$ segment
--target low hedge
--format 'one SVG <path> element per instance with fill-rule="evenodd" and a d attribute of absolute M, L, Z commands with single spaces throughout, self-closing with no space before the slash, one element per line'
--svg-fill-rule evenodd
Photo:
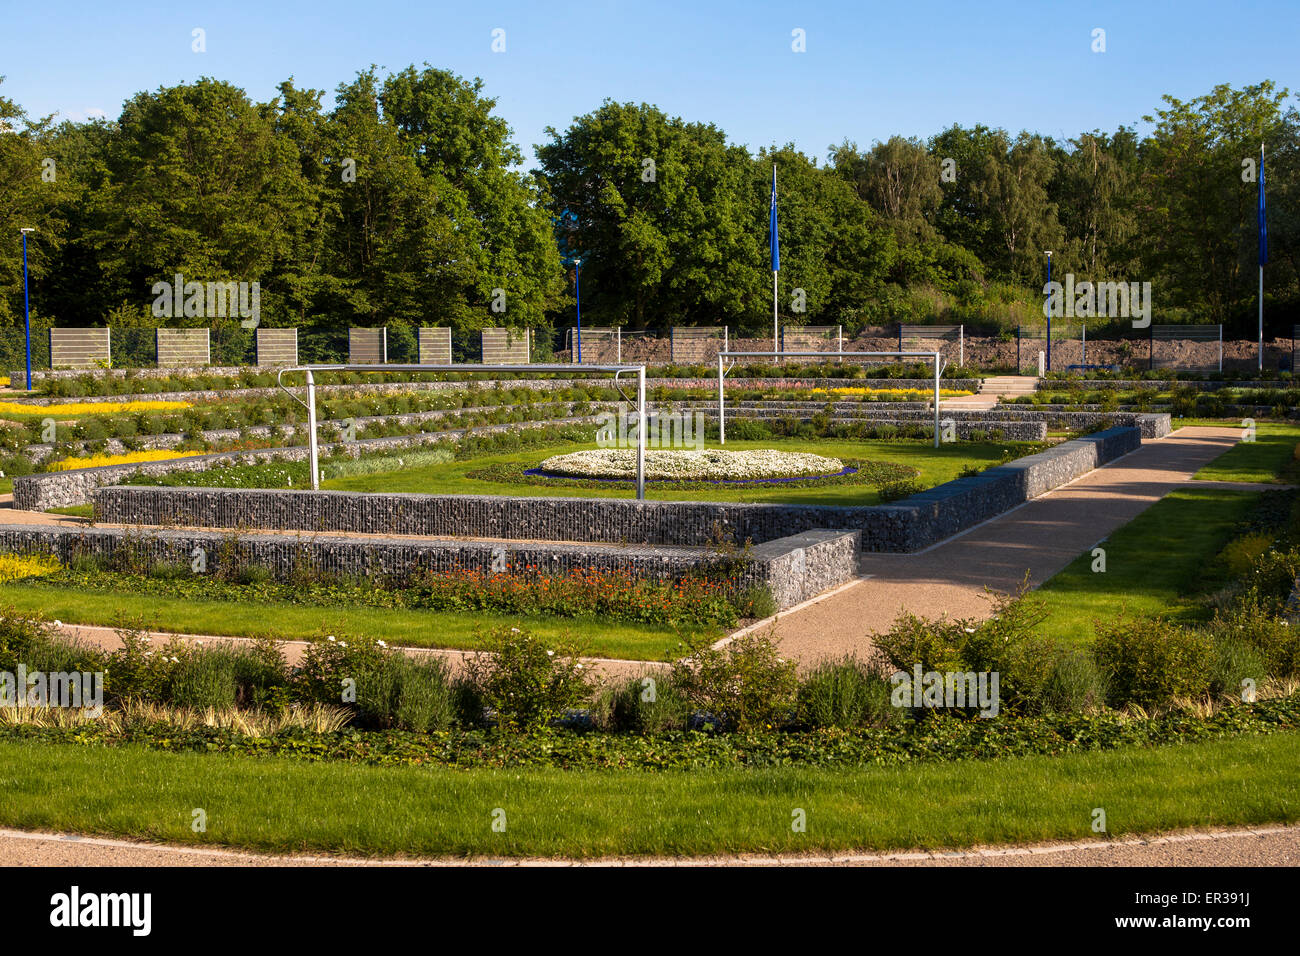
<path fill-rule="evenodd" d="M 920 722 L 876 730 L 830 730 L 796 733 L 711 734 L 692 731 L 653 735 L 589 733 L 571 730 L 549 730 L 525 734 L 500 734 L 478 731 L 411 732 L 343 730 L 329 734 L 296 729 L 259 737 L 213 728 L 186 730 L 164 724 L 142 724 L 114 732 L 90 722 L 73 727 L 0 726 L 0 739 L 101 746 L 136 745 L 173 752 L 205 752 L 384 765 L 423 765 L 466 769 L 548 767 L 569 770 L 629 769 L 659 771 L 794 766 L 844 768 L 1078 753 L 1300 731 L 1300 693 L 1288 697 L 1227 707 L 1205 717 L 1178 712 L 1147 719 L 1130 718 L 1114 712 L 973 720 L 940 713 Z"/>

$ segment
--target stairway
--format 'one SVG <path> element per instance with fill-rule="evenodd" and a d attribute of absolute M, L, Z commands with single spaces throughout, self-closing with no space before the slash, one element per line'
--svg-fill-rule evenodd
<path fill-rule="evenodd" d="M 1033 393 L 1037 390 L 1038 378 L 1033 376 L 996 376 L 983 379 L 976 395 L 941 400 L 941 407 L 958 410 L 987 410 L 992 408 L 1005 398 L 1014 398 Z"/>

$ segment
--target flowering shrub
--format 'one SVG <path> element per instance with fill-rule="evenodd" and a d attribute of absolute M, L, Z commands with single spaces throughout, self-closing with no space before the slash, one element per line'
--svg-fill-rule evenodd
<path fill-rule="evenodd" d="M 933 397 L 933 390 L 888 388 L 842 387 L 834 387 L 829 389 L 815 388 L 811 390 L 811 395 L 833 395 L 838 397 L 857 398 L 864 401 L 905 402 L 924 401 Z M 972 392 L 965 390 L 940 388 L 940 398 L 971 396 Z"/>
<path fill-rule="evenodd" d="M 712 449 L 701 451 L 677 450 L 647 450 L 645 454 L 645 477 L 649 479 L 676 480 L 735 480 L 832 475 L 844 469 L 842 460 L 805 453 L 786 452 L 768 449 L 749 451 L 730 451 Z M 636 475 L 636 451 L 632 449 L 597 449 L 554 456 L 543 461 L 539 467 L 546 473 L 583 478 L 630 478 Z"/>
<path fill-rule="evenodd" d="M 540 729 L 586 701 L 592 690 L 592 685 L 575 648 L 551 645 L 518 628 L 501 628 L 483 637 L 484 651 L 471 655 L 466 662 L 466 682 L 480 701 L 495 714 L 499 728 L 516 732 Z"/>
<path fill-rule="evenodd" d="M 712 727 L 746 732 L 776 729 L 789 722 L 795 708 L 798 681 L 795 663 L 782 658 L 773 639 L 762 635 L 752 634 L 735 638 L 722 650 L 703 643 L 692 647 L 690 656 L 674 663 L 673 682 L 688 701 L 711 720 Z"/>
<path fill-rule="evenodd" d="M 63 471 L 104 466 L 171 460 L 205 454 L 205 451 L 191 451 L 149 450 L 116 455 L 95 455 L 69 458 L 47 465 L 47 471 Z"/>
<path fill-rule="evenodd" d="M 0 415 L 14 415 L 35 414 L 64 417 L 81 415 L 155 411 L 169 411 L 191 408 L 191 403 L 178 401 L 127 401 L 123 402 L 79 403 L 67 403 L 42 405 L 14 402 L 0 402 Z"/>
<path fill-rule="evenodd" d="M 57 558 L 45 555 L 32 555 L 4 554 L 0 557 L 0 583 L 7 583 L 28 578 L 49 575 L 62 569 Z"/>
<path fill-rule="evenodd" d="M 134 561 L 135 551 L 128 542 L 114 554 L 114 570 L 106 570 L 102 562 L 84 561 L 71 568 L 41 577 L 43 585 L 109 591 L 129 589 L 134 593 L 244 602 L 336 606 L 360 606 L 445 611 L 479 611 L 567 617 L 597 616 L 613 620 L 653 623 L 669 622 L 690 627 L 732 626 L 741 615 L 754 616 L 768 606 L 765 593 L 737 592 L 723 573 L 684 577 L 677 581 L 644 580 L 626 572 L 577 568 L 563 574 L 544 574 L 535 566 L 511 568 L 512 573 L 492 573 L 469 569 L 421 572 L 400 580 L 331 580 L 306 567 L 300 580 L 276 582 L 247 569 L 233 580 L 199 576 L 164 565 L 145 567 Z"/>

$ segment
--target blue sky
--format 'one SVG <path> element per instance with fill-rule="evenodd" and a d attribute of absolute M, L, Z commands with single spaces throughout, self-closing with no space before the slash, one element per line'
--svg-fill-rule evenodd
<path fill-rule="evenodd" d="M 1300 91 L 1300 0 L 1103 2 L 929 0 L 925 2 L 625 2 L 395 3 L 382 0 L 248 3 L 6 2 L 0 21 L 0 90 L 34 115 L 115 116 L 131 94 L 208 75 L 233 82 L 258 100 L 269 99 L 283 78 L 328 92 L 372 62 L 393 70 L 424 63 L 483 80 L 529 160 L 547 125 L 561 128 L 605 99 L 654 103 L 671 114 L 715 123 L 749 148 L 790 142 L 821 161 L 829 145 L 848 138 L 864 146 L 893 134 L 928 136 L 955 122 L 1030 129 L 1062 139 L 1085 130 L 1131 124 L 1157 107 L 1164 92 L 1187 100 L 1224 81 L 1237 86 L 1267 78 Z M 191 30 L 205 29 L 207 52 L 193 53 Z M 1093 28 L 1106 30 L 1106 53 L 1091 51 Z M 791 31 L 805 30 L 807 52 L 791 52 Z M 505 29 L 506 52 L 491 52 L 493 29 Z"/>

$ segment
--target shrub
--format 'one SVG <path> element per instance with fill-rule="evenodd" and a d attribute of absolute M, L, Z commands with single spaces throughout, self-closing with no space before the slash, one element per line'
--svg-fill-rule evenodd
<path fill-rule="evenodd" d="M 1265 678 L 1266 668 L 1263 656 L 1247 642 L 1239 639 L 1226 639 L 1218 642 L 1210 676 L 1210 692 L 1216 696 L 1224 695 L 1239 699 L 1243 698 L 1244 682 L 1251 679 L 1257 687 Z"/>
<path fill-rule="evenodd" d="M 1001 707 L 1022 713 L 1037 713 L 1049 708 L 1047 702 L 1048 686 L 1062 656 L 1055 644 L 1037 635 L 1034 630 L 1046 617 L 1046 612 L 1038 599 L 1022 594 L 1014 596 L 1003 595 L 997 598 L 991 617 L 973 627 L 965 626 L 962 630 L 965 637 L 961 644 L 962 671 L 997 672 L 999 676 L 999 702 Z"/>
<path fill-rule="evenodd" d="M 1255 565 L 1269 549 L 1272 543 L 1269 535 L 1259 532 L 1251 532 L 1234 539 L 1225 546 L 1220 556 L 1231 578 L 1243 577 L 1252 571 Z"/>
<path fill-rule="evenodd" d="M 924 490 L 920 483 L 914 480 L 907 479 L 883 483 L 879 487 L 879 497 L 882 502 L 890 502 L 907 498 Z"/>
<path fill-rule="evenodd" d="M 502 628 L 480 637 L 485 650 L 474 654 L 466 661 L 466 677 L 475 694 L 487 708 L 495 711 L 499 728 L 515 732 L 534 730 L 544 727 L 585 701 L 590 691 L 590 683 L 575 649 L 571 647 L 554 647 L 526 631 L 515 628 Z"/>
<path fill-rule="evenodd" d="M 852 657 L 837 661 L 828 661 L 819 665 L 801 681 L 797 694 L 797 711 L 799 723 L 809 727 L 846 729 L 885 726 L 896 713 L 891 705 L 889 683 L 880 674 Z"/>
<path fill-rule="evenodd" d="M 603 731 L 655 734 L 684 730 L 687 726 L 691 713 L 690 704 L 669 672 L 642 676 L 611 684 L 603 688 L 592 704 L 592 718 L 595 725 Z"/>
<path fill-rule="evenodd" d="M 236 705 L 238 691 L 233 652 L 225 648 L 207 648 L 191 644 L 183 644 L 177 647 L 167 647 L 175 659 L 170 669 L 164 701 L 183 707 L 226 709 Z"/>
<path fill-rule="evenodd" d="M 1136 704 L 1144 707 L 1169 705 L 1178 697 L 1201 697 L 1210 690 L 1210 672 L 1214 661 L 1214 644 L 1205 633 L 1176 626 L 1163 619 L 1131 619 L 1122 617 L 1112 622 L 1097 622 L 1097 638 L 1093 646 L 1094 658 L 1107 685 L 1108 702 L 1114 706 Z"/>
<path fill-rule="evenodd" d="M 1094 710 L 1102 706 L 1105 700 L 1105 687 L 1101 674 L 1091 656 L 1084 652 L 1076 650 L 1067 650 L 1058 654 L 1043 691 L 1043 710 L 1047 712 L 1064 713 L 1080 713 Z"/>
<path fill-rule="evenodd" d="M 877 635 L 874 641 L 877 653 L 890 672 L 903 671 L 909 673 L 919 664 L 923 672 L 957 670 L 961 662 L 960 649 L 964 641 L 967 622 L 951 620 L 929 620 L 904 611 L 887 632 Z"/>
<path fill-rule="evenodd" d="M 1238 598 L 1230 608 L 1218 612 L 1210 626 L 1210 631 L 1219 644 L 1241 643 L 1260 655 L 1263 665 L 1263 672 L 1270 676 L 1289 677 L 1300 675 L 1300 628 L 1287 620 L 1267 613 L 1261 606 L 1256 591 L 1250 590 Z"/>
<path fill-rule="evenodd" d="M 793 712 L 798 683 L 794 662 L 782 659 L 773 640 L 767 636 L 752 634 L 735 638 L 721 651 L 703 642 L 692 645 L 690 655 L 674 664 L 674 679 L 691 705 L 712 719 L 715 727 L 719 725 L 745 732 L 774 728 L 788 721 Z"/>

